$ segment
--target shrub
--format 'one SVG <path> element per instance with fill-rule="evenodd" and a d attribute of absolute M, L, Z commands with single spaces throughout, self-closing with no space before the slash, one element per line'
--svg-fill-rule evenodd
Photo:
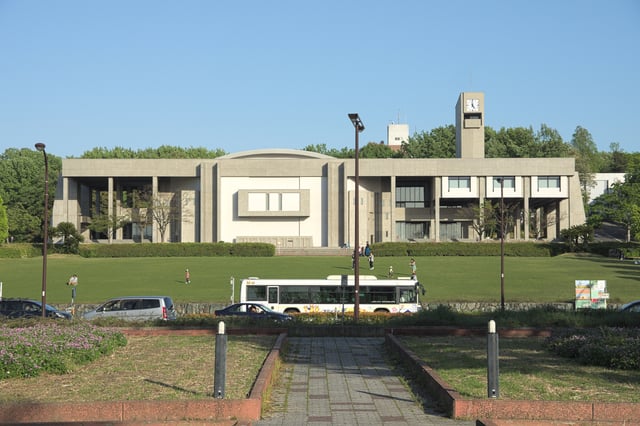
<path fill-rule="evenodd" d="M 0 379 L 12 377 L 33 377 L 45 372 L 61 374 L 71 371 L 75 365 L 87 363 L 112 352 L 115 348 L 126 345 L 126 339 L 121 333 L 111 329 L 104 329 L 96 327 L 88 323 L 63 323 L 59 321 L 49 321 L 45 322 L 32 320 L 4 323 L 0 328 Z"/>
<path fill-rule="evenodd" d="M 275 255 L 275 245 L 263 243 L 228 243 L 220 242 L 218 243 L 165 243 L 107 244 L 89 244 L 80 246 L 80 255 L 87 258 L 104 257 L 197 257 L 230 256 L 253 257 L 270 257 Z"/>
<path fill-rule="evenodd" d="M 617 328 L 604 327 L 596 329 L 584 329 L 562 330 L 547 339 L 545 343 L 548 350 L 561 356 L 574 359 L 583 364 L 623 370 L 640 370 L 640 330 L 636 328 Z"/>

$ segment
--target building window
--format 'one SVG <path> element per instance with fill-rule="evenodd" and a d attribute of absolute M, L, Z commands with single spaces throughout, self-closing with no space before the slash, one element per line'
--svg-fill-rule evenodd
<path fill-rule="evenodd" d="M 538 189 L 560 189 L 560 177 L 558 176 L 542 176 L 538 177 Z"/>
<path fill-rule="evenodd" d="M 402 187 L 398 186 L 396 189 L 396 207 L 403 208 L 426 208 L 425 199 L 425 193 L 426 191 L 424 186 L 408 186 Z"/>
<path fill-rule="evenodd" d="M 466 177 L 462 177 L 458 176 L 458 177 L 453 176 L 448 178 L 448 187 L 450 190 L 453 189 L 470 189 L 471 187 L 471 178 L 467 176 Z"/>
<path fill-rule="evenodd" d="M 292 211 L 296 211 L 300 210 L 300 194 L 296 193 L 279 193 L 275 192 L 265 193 L 259 192 L 257 193 L 248 193 L 248 210 L 254 212 L 271 212 Z"/>
<path fill-rule="evenodd" d="M 427 239 L 429 235 L 429 222 L 396 222 L 396 236 L 397 240 L 402 241 L 408 241 L 422 239 Z"/>
<path fill-rule="evenodd" d="M 506 176 L 502 177 L 493 177 L 493 189 L 496 190 L 500 190 L 501 186 L 499 179 L 503 179 L 503 187 L 504 189 L 508 189 L 515 190 L 515 177 L 511 176 Z"/>

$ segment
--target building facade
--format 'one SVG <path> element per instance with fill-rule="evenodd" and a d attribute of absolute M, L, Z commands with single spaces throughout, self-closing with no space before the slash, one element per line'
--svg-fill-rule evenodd
<path fill-rule="evenodd" d="M 209 160 L 64 159 L 53 211 L 53 224 L 72 222 L 88 240 L 175 242 L 268 242 L 280 247 L 331 247 L 363 245 L 367 242 L 402 241 L 474 241 L 481 238 L 478 224 L 482 222 L 482 204 L 503 200 L 510 208 L 511 221 L 507 233 L 508 238 L 523 240 L 538 238 L 554 240 L 562 229 L 584 223 L 585 219 L 578 178 L 573 158 L 484 158 L 484 95 L 478 92 L 460 94 L 456 108 L 457 158 L 441 159 L 359 159 L 359 200 L 355 200 L 355 161 L 305 151 L 274 149 L 241 152 Z M 103 217 L 129 219 L 125 226 L 112 226 L 110 231 L 91 231 L 88 226 Z M 359 202 L 359 242 L 354 241 L 354 202 Z"/>

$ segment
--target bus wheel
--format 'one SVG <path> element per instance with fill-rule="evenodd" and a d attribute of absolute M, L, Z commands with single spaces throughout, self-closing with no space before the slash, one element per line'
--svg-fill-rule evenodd
<path fill-rule="evenodd" d="M 288 308 L 284 310 L 284 313 L 288 314 L 299 313 L 301 312 L 298 309 L 294 308 Z"/>
<path fill-rule="evenodd" d="M 374 311 L 374 313 L 389 313 L 389 310 L 385 308 L 379 308 Z"/>

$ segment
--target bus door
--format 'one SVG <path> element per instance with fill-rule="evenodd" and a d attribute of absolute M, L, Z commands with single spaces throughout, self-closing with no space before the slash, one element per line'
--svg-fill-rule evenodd
<path fill-rule="evenodd" d="M 274 305 L 280 304 L 279 303 L 279 295 L 278 290 L 280 289 L 276 286 L 268 286 L 267 289 L 267 300 L 270 308 L 274 309 Z"/>

